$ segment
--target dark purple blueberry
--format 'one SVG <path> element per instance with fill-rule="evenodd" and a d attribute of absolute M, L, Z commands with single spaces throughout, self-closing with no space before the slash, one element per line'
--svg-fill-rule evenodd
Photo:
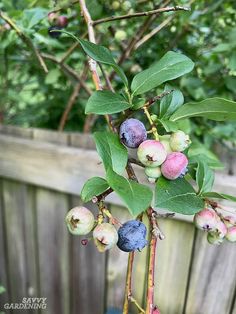
<path fill-rule="evenodd" d="M 140 121 L 136 119 L 131 118 L 126 120 L 121 124 L 120 129 L 120 138 L 121 140 L 127 147 L 132 148 L 138 148 L 138 147 L 141 143 L 147 139 L 147 133 L 144 124 Z"/>
<path fill-rule="evenodd" d="M 57 30 L 61 30 L 62 28 L 58 26 L 52 26 L 48 28 L 48 32 L 49 36 L 53 38 L 57 38 L 60 37 L 61 33 L 62 32 L 57 32 Z"/>

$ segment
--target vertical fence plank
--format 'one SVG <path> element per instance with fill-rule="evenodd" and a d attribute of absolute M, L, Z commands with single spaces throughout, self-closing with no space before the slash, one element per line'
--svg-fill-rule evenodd
<path fill-rule="evenodd" d="M 155 303 L 159 306 L 162 313 L 169 314 L 182 314 L 187 284 L 190 262 L 194 236 L 194 228 L 192 224 L 170 219 L 164 219 L 159 222 L 161 230 L 162 230 L 165 236 L 164 240 L 158 240 L 157 245 L 156 275 L 155 278 Z M 193 312 L 188 312 L 189 314 Z"/>
<path fill-rule="evenodd" d="M 8 261 L 9 261 L 9 274 L 11 297 L 11 302 L 21 302 L 23 297 L 27 297 L 27 272 L 25 260 L 25 251 L 24 218 L 24 214 L 23 210 L 26 203 L 26 186 L 12 181 L 4 180 L 3 183 L 3 199 L 5 211 L 5 223 L 7 227 L 6 229 Z"/>
<path fill-rule="evenodd" d="M 66 209 L 68 208 L 68 204 L 67 199 L 64 194 L 59 193 L 52 191 L 46 190 L 39 188 L 36 197 L 38 238 L 39 260 L 40 284 L 40 296 L 47 298 L 47 307 L 48 313 L 61 313 L 65 314 L 69 313 L 69 267 L 68 263 L 69 257 L 69 245 L 66 227 L 64 222 Z"/>
<path fill-rule="evenodd" d="M 203 232 L 198 232 L 194 252 L 194 256 L 188 292 L 186 310 L 186 314 L 192 313 L 203 314 L 228 314 L 233 300 L 235 288 L 236 276 L 236 269 L 235 265 L 236 257 L 236 250 L 233 244 L 225 242 L 225 243 L 219 246 L 210 245 L 207 241 L 206 236 Z"/>
<path fill-rule="evenodd" d="M 70 282 L 69 269 L 70 265 L 69 248 L 69 238 L 65 223 L 65 216 L 69 203 L 69 199 L 66 194 L 60 193 L 54 191 L 41 188 L 37 188 L 36 195 L 37 226 L 38 238 L 39 262 L 40 284 L 40 291 L 41 297 L 47 297 L 47 307 L 49 313 L 68 314 L 70 313 Z M 67 145 L 67 135 L 57 132 L 35 129 L 33 133 L 34 140 L 39 140 L 63 145 Z"/>
<path fill-rule="evenodd" d="M 118 308 L 122 309 L 123 301 L 124 301 L 125 283 L 127 266 L 128 258 L 128 253 L 121 251 L 116 247 L 108 252 L 107 275 L 107 292 L 106 290 L 107 298 L 106 297 L 107 304 L 107 308 Z M 112 215 L 116 218 L 122 223 L 126 221 L 131 219 L 131 215 L 129 214 L 128 210 L 121 207 L 112 205 L 110 208 Z"/>
<path fill-rule="evenodd" d="M 76 314 L 80 313 L 87 314 L 93 313 L 100 314 L 104 314 L 104 304 L 106 288 L 105 283 L 106 254 L 98 252 L 92 240 L 85 246 L 81 245 L 81 240 L 88 237 L 86 236 L 71 236 L 72 242 L 72 257 L 71 274 L 72 282 L 71 286 L 72 300 L 72 309 L 71 313 Z M 96 218 L 97 212 L 97 207 L 90 203 L 84 205 L 91 210 Z M 77 197 L 72 197 L 72 207 L 81 205 L 81 200 Z"/>
<path fill-rule="evenodd" d="M 7 254 L 6 239 L 5 216 L 3 204 L 2 182 L 2 180 L 1 179 L 0 184 L 0 286 L 3 286 L 6 290 L 4 293 L 0 294 L 0 311 L 2 310 L 3 312 L 4 308 L 4 304 L 10 302 L 10 290 L 9 292 L 10 287 L 8 285 L 8 277 L 7 279 L 8 273 L 8 268 L 7 263 L 8 265 Z"/>

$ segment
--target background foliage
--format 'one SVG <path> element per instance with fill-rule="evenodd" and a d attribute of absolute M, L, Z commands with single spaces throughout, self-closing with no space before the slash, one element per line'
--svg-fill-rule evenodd
<path fill-rule="evenodd" d="M 28 0 L 16 1 L 3 0 L 0 5 L 0 9 L 8 15 L 41 53 L 50 55 L 45 61 L 49 70 L 49 74 L 45 74 L 32 52 L 14 30 L 6 29 L 4 20 L 0 20 L 0 34 L 1 38 L 0 55 L 1 87 L 0 92 L 1 118 L 5 123 L 44 128 L 57 129 L 63 112 L 77 82 L 65 69 L 55 62 L 54 58 L 59 60 L 74 43 L 73 39 L 63 34 L 57 39 L 51 38 L 48 34 L 49 23 L 47 17 L 48 12 L 61 7 L 67 7 L 60 13 L 68 17 L 69 23 L 66 30 L 80 37 L 84 37 L 86 29 L 80 14 L 78 5 L 68 7 L 68 1 L 55 1 L 38 0 L 32 1 Z M 174 81 L 174 87 L 180 88 L 184 95 L 186 101 L 199 101 L 209 97 L 218 96 L 236 100 L 236 13 L 234 1 L 213 0 L 207 1 L 191 1 L 192 12 L 182 12 L 166 13 L 155 18 L 146 31 L 144 36 L 166 22 L 166 26 L 149 40 L 136 49 L 121 65 L 129 79 L 161 58 L 169 50 L 181 52 L 190 57 L 195 63 L 195 69 L 189 74 Z M 142 26 L 146 18 L 142 17 L 97 25 L 96 30 L 102 44 L 111 50 L 115 59 L 119 59 L 124 52 L 131 39 L 135 36 Z M 198 150 L 202 142 L 206 148 L 210 147 L 214 141 L 230 140 L 234 146 L 236 132 L 235 123 L 218 123 L 200 118 L 194 118 L 191 124 L 186 123 L 185 127 L 199 140 Z M 93 20 L 108 16 L 126 14 L 132 12 L 150 10 L 158 6 L 160 1 L 119 1 L 119 8 L 114 9 L 114 2 L 102 0 L 93 0 L 88 3 Z M 85 118 L 84 110 L 89 94 L 82 88 L 74 106 L 69 114 L 69 118 L 65 126 L 65 130 L 83 130 Z M 67 59 L 65 63 L 79 75 L 83 73 L 86 60 L 85 54 L 78 46 Z M 99 117 L 94 124 L 94 129 L 103 129 L 105 124 L 103 117 Z M 170 1 L 169 5 L 190 5 L 188 0 Z M 114 75 L 113 86 L 118 91 L 122 84 L 118 77 Z M 94 90 L 90 77 L 86 82 L 88 89 Z M 156 93 L 160 93 L 162 89 L 157 89 Z"/>

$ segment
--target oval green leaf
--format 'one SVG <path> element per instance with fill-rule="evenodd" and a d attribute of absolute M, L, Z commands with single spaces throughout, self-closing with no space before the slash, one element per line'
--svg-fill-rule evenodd
<path fill-rule="evenodd" d="M 102 178 L 98 177 L 94 177 L 90 179 L 89 179 L 84 185 L 81 192 L 81 197 L 83 201 L 83 202 L 87 202 L 91 200 L 93 197 L 98 195 L 102 193 L 108 189 L 109 187 L 109 186 L 106 180 Z"/>
<path fill-rule="evenodd" d="M 146 92 L 154 88 L 167 81 L 175 79 L 193 70 L 194 64 L 189 58 L 184 55 L 175 52 L 169 51 L 162 57 L 159 61 L 149 68 L 137 74 L 134 78 L 131 85 L 131 89 L 134 95 L 138 95 Z"/>
<path fill-rule="evenodd" d="M 236 102 L 228 100 L 221 98 L 216 97 L 214 98 L 209 98 L 204 100 L 200 102 L 194 102 L 186 103 L 175 112 L 170 118 L 170 120 L 175 121 L 182 119 L 193 117 L 202 117 L 217 121 L 236 120 Z"/>
<path fill-rule="evenodd" d="M 118 94 L 114 93 L 110 91 L 105 90 L 103 91 L 97 91 L 92 94 L 88 100 L 87 105 L 86 103 L 85 113 L 88 114 L 93 113 L 102 115 L 107 114 L 111 114 L 120 112 L 127 109 L 131 106 L 123 97 Z"/>

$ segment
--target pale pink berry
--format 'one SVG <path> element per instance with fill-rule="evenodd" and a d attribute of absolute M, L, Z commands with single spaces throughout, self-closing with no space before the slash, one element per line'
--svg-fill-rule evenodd
<path fill-rule="evenodd" d="M 172 150 L 172 151 L 177 152 L 181 152 L 185 150 L 191 143 L 191 141 L 188 135 L 186 135 L 183 131 L 179 130 L 179 131 L 172 133 L 172 135 L 170 137 L 170 146 Z"/>
<path fill-rule="evenodd" d="M 236 242 L 236 226 L 232 226 L 227 229 L 226 239 L 231 242 Z"/>
<path fill-rule="evenodd" d="M 67 214 L 66 217 L 66 223 L 69 230 L 72 234 L 77 235 L 85 235 L 89 233 L 92 229 L 94 225 L 94 217 L 91 211 L 87 209 L 88 208 L 81 206 L 80 206 L 72 208 Z"/>
<path fill-rule="evenodd" d="M 63 28 L 64 26 L 65 28 L 68 24 L 68 20 L 66 16 L 59 16 L 57 19 L 57 25 Z"/>
<path fill-rule="evenodd" d="M 110 249 L 114 246 L 115 246 L 118 241 L 118 234 L 114 226 L 108 223 L 104 223 L 97 225 L 93 232 L 93 234 L 94 242 L 99 252 L 103 252 Z"/>
<path fill-rule="evenodd" d="M 137 151 L 137 155 L 140 162 L 146 166 L 150 167 L 154 167 L 154 168 L 162 164 L 165 160 L 167 156 L 167 153 L 164 147 L 159 141 L 155 140 L 146 140 L 140 144 Z"/>
<path fill-rule="evenodd" d="M 162 175 L 166 178 L 170 180 L 174 180 L 178 178 L 178 177 L 182 177 L 186 174 L 187 170 L 188 160 L 186 156 L 182 153 L 178 152 L 174 152 L 169 154 L 168 154 L 166 159 L 162 165 L 161 164 L 161 169 Z"/>
<path fill-rule="evenodd" d="M 207 208 L 206 208 L 195 214 L 194 219 L 194 220 L 196 227 L 202 230 L 206 231 L 215 230 L 218 222 L 217 219 L 216 213 Z"/>

